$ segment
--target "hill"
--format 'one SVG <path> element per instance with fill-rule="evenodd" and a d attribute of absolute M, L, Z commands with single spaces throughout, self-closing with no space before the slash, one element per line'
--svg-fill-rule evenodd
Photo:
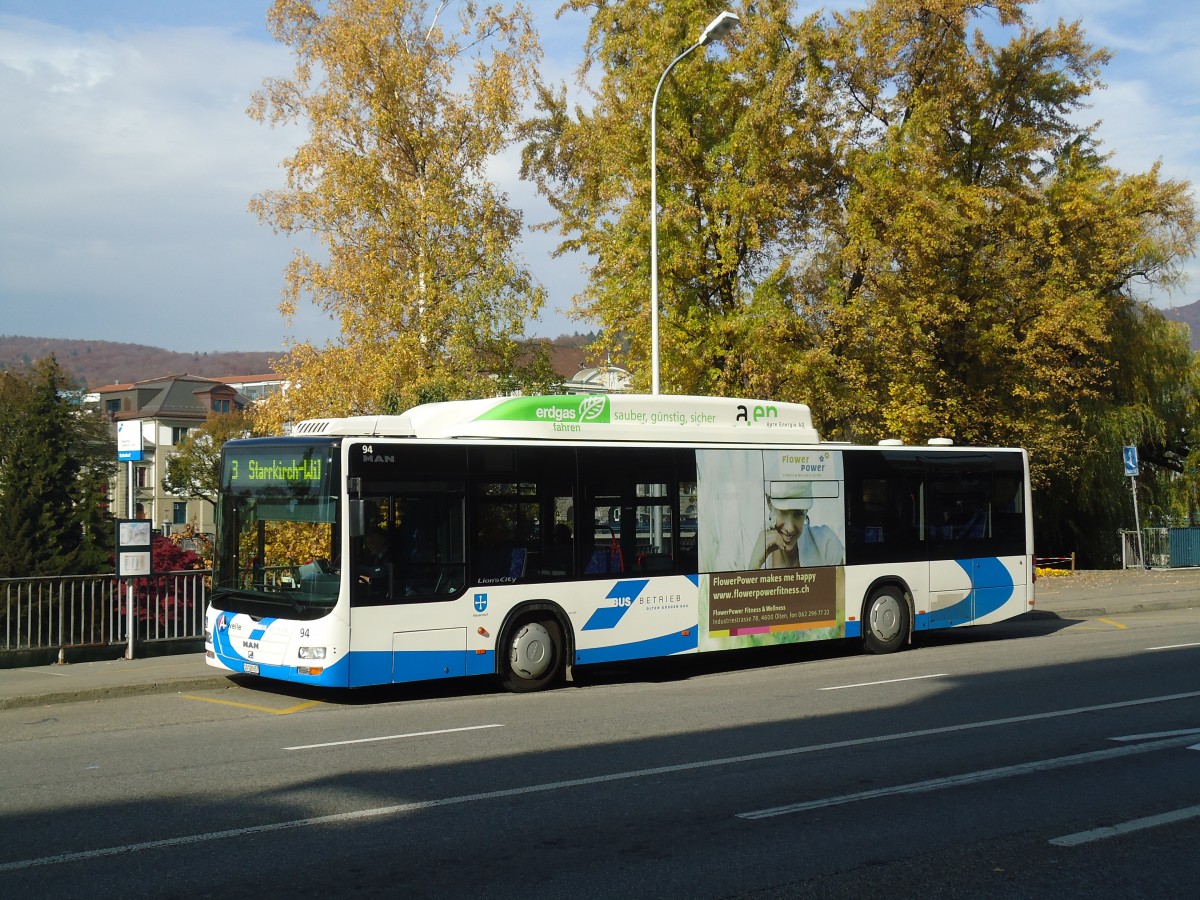
<path fill-rule="evenodd" d="M 185 353 L 137 344 L 96 340 L 80 340 L 0 335 L 0 371 L 24 369 L 36 360 L 53 355 L 63 369 L 82 386 L 91 389 L 111 384 L 130 383 L 167 375 L 186 374 L 209 377 L 263 375 L 274 371 L 272 361 L 281 358 L 282 352 L 235 352 Z M 565 378 L 573 375 L 584 362 L 583 347 L 591 340 L 592 335 L 570 335 L 551 340 L 551 360 L 556 371 Z"/>
<path fill-rule="evenodd" d="M 116 383 L 129 383 L 172 374 L 188 374 L 209 377 L 236 375 L 260 375 L 273 372 L 271 360 L 280 357 L 281 352 L 237 352 L 185 353 L 137 344 L 96 340 L 80 340 L 0 335 L 0 370 L 22 369 L 39 359 L 54 355 L 62 369 L 88 389 Z"/>
<path fill-rule="evenodd" d="M 1165 317 L 1170 320 L 1180 322 L 1188 326 L 1190 331 L 1190 345 L 1193 352 L 1200 350 L 1200 300 L 1184 306 L 1163 310 Z"/>

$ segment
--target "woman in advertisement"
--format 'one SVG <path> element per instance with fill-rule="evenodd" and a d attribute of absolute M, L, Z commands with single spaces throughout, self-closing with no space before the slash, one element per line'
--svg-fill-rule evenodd
<path fill-rule="evenodd" d="M 808 482 L 784 482 L 768 482 L 767 502 L 768 506 L 768 526 L 760 532 L 751 555 L 749 569 L 793 568 L 840 565 L 844 559 L 844 548 L 834 529 L 826 525 L 811 525 L 808 520 L 808 512 L 813 504 L 812 484 Z"/>

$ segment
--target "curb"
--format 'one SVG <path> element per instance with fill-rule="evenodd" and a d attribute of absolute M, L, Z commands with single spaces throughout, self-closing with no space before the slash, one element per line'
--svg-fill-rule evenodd
<path fill-rule="evenodd" d="M 1056 619 L 1079 618 L 1079 619 L 1104 617 L 1132 613 L 1194 608 L 1200 605 L 1195 597 L 1128 603 L 1124 603 L 1111 607 L 1089 607 L 1067 608 L 1055 610 L 1035 609 L 1016 619 L 1018 621 L 1022 618 Z"/>
<path fill-rule="evenodd" d="M 225 674 L 216 673 L 210 676 L 169 679 L 164 681 L 79 688 L 56 692 L 10 696 L 0 696 L 0 710 L 7 710 L 77 702 L 98 701 L 105 699 L 171 693 L 207 687 L 238 687 L 239 685 Z"/>

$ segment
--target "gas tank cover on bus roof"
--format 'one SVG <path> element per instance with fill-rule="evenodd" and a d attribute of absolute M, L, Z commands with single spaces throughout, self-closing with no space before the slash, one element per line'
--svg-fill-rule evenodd
<path fill-rule="evenodd" d="M 462 437 L 509 439 L 646 441 L 680 443 L 759 443 L 814 444 L 819 442 L 808 405 L 797 403 L 775 403 L 751 399 L 676 395 L 560 395 L 498 398 L 433 403 L 415 407 L 400 416 L 369 416 L 302 422 L 292 432 L 368 436 L 400 436 L 433 439 Z"/>

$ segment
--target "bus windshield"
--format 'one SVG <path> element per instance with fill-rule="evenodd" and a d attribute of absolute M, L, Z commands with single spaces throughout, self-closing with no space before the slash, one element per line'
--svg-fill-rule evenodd
<path fill-rule="evenodd" d="M 281 603 L 298 615 L 322 616 L 336 603 L 340 586 L 338 540 L 338 481 L 336 443 L 298 439 L 284 439 L 270 442 L 229 441 L 223 449 L 220 493 L 217 514 L 217 557 L 214 575 L 213 606 L 234 611 L 269 613 Z"/>

